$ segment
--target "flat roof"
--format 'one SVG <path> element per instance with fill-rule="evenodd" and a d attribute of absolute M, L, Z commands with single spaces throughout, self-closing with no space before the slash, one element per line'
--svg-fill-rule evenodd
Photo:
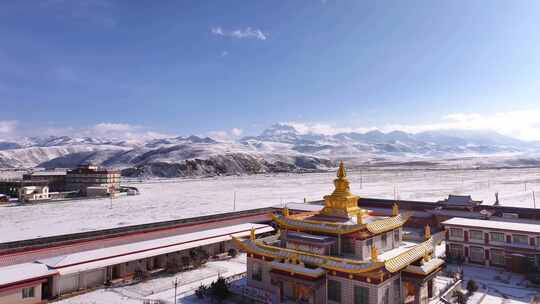
<path fill-rule="evenodd" d="M 53 270 L 49 270 L 46 265 L 41 264 L 37 263 L 24 263 L 0 268 L 0 287 L 6 285 L 29 280 L 43 277 L 57 273 L 57 272 Z"/>
<path fill-rule="evenodd" d="M 527 232 L 532 233 L 540 233 L 540 221 L 537 223 L 526 222 L 522 222 L 500 219 L 495 220 L 491 219 L 487 220 L 455 217 L 441 223 L 444 225 L 451 225 L 482 228 L 491 229 L 507 230 Z"/>
<path fill-rule="evenodd" d="M 38 171 L 36 172 L 28 173 L 29 175 L 36 176 L 64 176 L 68 173 L 65 171 Z"/>
<path fill-rule="evenodd" d="M 249 235 L 252 227 L 255 228 L 257 234 L 274 231 L 270 225 L 248 223 L 200 231 L 174 236 L 98 249 L 80 252 L 46 259 L 37 261 L 51 268 L 57 269 L 60 274 L 66 274 L 84 271 L 136 260 L 140 259 L 188 249 L 219 242 L 226 241 L 231 239 L 230 235 L 237 237 L 244 237 Z"/>

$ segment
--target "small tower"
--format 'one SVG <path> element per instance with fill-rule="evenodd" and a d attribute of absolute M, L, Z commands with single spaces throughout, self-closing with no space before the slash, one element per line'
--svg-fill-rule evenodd
<path fill-rule="evenodd" d="M 397 203 L 394 203 L 392 209 L 392 216 L 398 216 L 399 214 L 399 207 Z"/>

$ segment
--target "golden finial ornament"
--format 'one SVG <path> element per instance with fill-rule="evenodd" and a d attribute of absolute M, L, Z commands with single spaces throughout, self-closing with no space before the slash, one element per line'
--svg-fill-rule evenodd
<path fill-rule="evenodd" d="M 373 262 L 377 262 L 378 258 L 378 250 L 373 244 L 371 247 L 371 261 Z"/>
<path fill-rule="evenodd" d="M 359 213 L 358 212 L 356 216 L 357 218 L 357 224 L 364 224 L 363 218 L 363 214 L 364 213 L 360 212 Z"/>
<path fill-rule="evenodd" d="M 256 238 L 255 233 L 255 229 L 253 226 L 251 229 L 250 236 L 250 240 L 255 241 Z"/>
<path fill-rule="evenodd" d="M 427 240 L 431 238 L 431 230 L 429 225 L 426 225 L 424 229 L 424 239 Z"/>
<path fill-rule="evenodd" d="M 346 172 L 343 161 L 340 161 L 339 168 L 337 174 L 338 179 L 341 179 L 346 178 Z"/>
<path fill-rule="evenodd" d="M 392 209 L 392 215 L 394 216 L 398 216 L 399 212 L 399 207 L 397 203 L 394 203 Z"/>
<path fill-rule="evenodd" d="M 285 206 L 282 211 L 284 217 L 288 217 L 290 214 L 289 209 Z"/>

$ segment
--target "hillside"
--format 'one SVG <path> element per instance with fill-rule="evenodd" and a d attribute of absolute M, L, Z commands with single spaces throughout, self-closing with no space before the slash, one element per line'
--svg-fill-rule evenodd
<path fill-rule="evenodd" d="M 529 143 L 488 131 L 432 131 L 413 134 L 399 131 L 385 133 L 378 131 L 359 133 L 352 132 L 329 135 L 313 133 L 302 133 L 289 124 L 276 124 L 256 136 L 248 136 L 233 142 L 218 141 L 208 137 L 191 136 L 155 139 L 146 141 L 129 141 L 88 137 L 80 138 L 64 136 L 41 138 L 22 138 L 15 142 L 0 142 L 0 168 L 68 168 L 89 162 L 110 167 L 121 168 L 125 176 L 146 176 L 175 177 L 284 172 L 301 172 L 325 170 L 334 166 L 337 159 L 349 159 L 354 164 L 392 163 L 408 162 L 419 163 L 435 159 L 442 159 L 472 157 L 484 157 L 496 155 L 518 155 L 510 164 L 538 164 L 540 159 L 528 156 L 533 155 L 539 150 L 538 143 Z"/>

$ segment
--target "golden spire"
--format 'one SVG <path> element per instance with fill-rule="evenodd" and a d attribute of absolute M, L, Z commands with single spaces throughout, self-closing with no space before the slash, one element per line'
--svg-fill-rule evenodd
<path fill-rule="evenodd" d="M 343 161 L 340 161 L 340 163 L 339 168 L 337 173 L 337 177 L 340 179 L 346 178 L 346 173 Z"/>
<path fill-rule="evenodd" d="M 339 195 L 343 196 L 348 195 L 353 195 L 350 193 L 349 182 L 347 178 L 344 164 L 341 160 L 337 174 L 337 179 L 334 180 L 335 189 L 333 193 L 333 195 Z"/>
<path fill-rule="evenodd" d="M 424 229 L 424 239 L 427 240 L 431 238 L 431 230 L 429 225 L 426 225 Z"/>
<path fill-rule="evenodd" d="M 392 209 L 392 216 L 398 216 L 399 212 L 399 208 L 397 203 L 394 203 Z"/>
<path fill-rule="evenodd" d="M 373 244 L 371 247 L 371 261 L 373 262 L 377 262 L 378 260 L 378 250 Z"/>
<path fill-rule="evenodd" d="M 331 195 L 324 196 L 325 202 L 325 207 L 322 212 L 325 215 L 347 218 L 351 218 L 357 214 L 360 210 L 358 207 L 358 201 L 359 197 L 354 195 L 350 191 L 349 182 L 347 178 L 344 164 L 341 160 L 337 173 L 337 177 L 334 181 L 335 188 Z"/>
<path fill-rule="evenodd" d="M 256 228 L 252 227 L 250 233 L 250 239 L 251 241 L 255 241 L 256 238 L 255 233 L 255 229 Z"/>

